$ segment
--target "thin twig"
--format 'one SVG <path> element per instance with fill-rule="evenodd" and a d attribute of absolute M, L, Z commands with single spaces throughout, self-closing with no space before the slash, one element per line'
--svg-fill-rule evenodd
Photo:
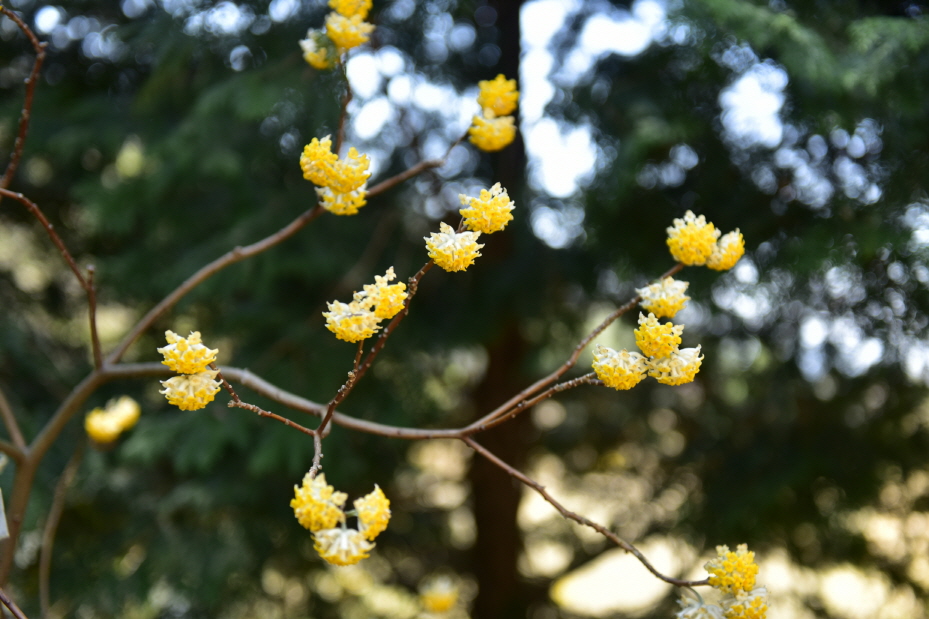
<path fill-rule="evenodd" d="M 27 448 L 27 446 L 19 426 L 12 408 L 2 389 L 0 389 L 0 415 L 14 445 L 19 453 L 19 458 Z M 14 455 L 7 452 L 10 456 Z"/>
<path fill-rule="evenodd" d="M 359 341 L 353 365 L 353 372 L 357 371 L 362 357 L 364 346 L 364 340 Z"/>
<path fill-rule="evenodd" d="M 303 426 L 285 417 L 265 410 L 255 405 L 244 402 L 240 400 L 232 400 L 227 404 L 230 408 L 234 407 L 248 410 L 253 412 L 262 417 L 266 417 L 278 421 L 291 428 L 315 438 L 317 434 L 315 430 Z"/>
<path fill-rule="evenodd" d="M 56 246 L 84 290 L 88 292 L 88 284 L 86 279 L 60 237 L 52 225 L 38 206 L 21 193 L 11 191 L 4 188 L 0 188 L 0 196 L 4 196 L 12 198 L 23 204 L 39 221 L 45 229 L 49 237 Z"/>
<path fill-rule="evenodd" d="M 299 216 L 286 226 L 261 240 L 245 247 L 238 246 L 200 269 L 186 280 L 147 313 L 132 329 L 109 355 L 105 361 L 110 364 L 118 362 L 132 343 L 164 313 L 198 285 L 216 273 L 230 265 L 265 251 L 289 238 L 326 210 L 318 205 Z"/>
<path fill-rule="evenodd" d="M 375 185 L 368 190 L 367 197 L 373 197 L 427 170 L 440 167 L 445 164 L 445 159 L 438 159 L 423 161 L 400 173 Z"/>
<path fill-rule="evenodd" d="M 104 362 L 96 324 L 96 293 L 94 282 L 95 269 L 92 265 L 87 267 L 87 276 L 83 274 L 61 238 L 37 204 L 33 202 L 20 193 L 10 191 L 4 188 L 0 188 L 0 196 L 10 197 L 20 202 L 37 218 L 79 282 L 87 297 L 90 326 L 91 345 L 95 368 L 100 369 Z"/>
<path fill-rule="evenodd" d="M 316 476 L 322 468 L 321 461 L 324 456 L 322 450 L 321 437 L 319 433 L 315 432 L 313 436 L 314 446 L 314 456 L 311 468 L 308 473 L 311 479 L 315 478 Z"/>
<path fill-rule="evenodd" d="M 10 184 L 21 160 L 30 122 L 34 93 L 41 67 L 45 58 L 45 49 L 48 43 L 40 42 L 32 31 L 22 19 L 12 11 L 0 5 L 0 13 L 10 18 L 21 30 L 27 37 L 35 50 L 36 56 L 31 73 L 25 82 L 25 92 L 23 108 L 20 116 L 18 130 L 10 160 L 0 181 L 0 188 L 6 189 Z"/>
<path fill-rule="evenodd" d="M 52 502 L 43 532 L 39 564 L 39 588 L 41 617 L 48 617 L 50 602 L 50 591 L 49 584 L 52 555 L 55 537 L 65 503 L 66 494 L 75 477 L 86 447 L 86 440 L 82 438 L 78 443 L 74 453 L 67 464 L 55 488 Z"/>
<path fill-rule="evenodd" d="M 585 526 L 592 528 L 627 552 L 634 555 L 654 576 L 672 585 L 682 587 L 690 587 L 709 584 L 707 579 L 696 581 L 683 580 L 667 576 L 657 570 L 635 546 L 627 542 L 605 527 L 587 518 L 567 509 L 550 494 L 543 486 L 520 471 L 509 465 L 469 436 L 465 436 L 461 440 L 478 453 L 516 479 L 537 492 L 563 516 Z"/>
<path fill-rule="evenodd" d="M 92 264 L 87 267 L 87 278 L 88 286 L 87 290 L 90 332 L 94 366 L 99 369 L 103 366 L 103 358 L 101 345 L 97 328 L 96 312 L 97 308 L 95 280 L 95 268 Z"/>
<path fill-rule="evenodd" d="M 346 383 L 342 385 L 329 403 L 325 414 L 316 431 L 324 438 L 327 434 L 326 428 L 336 408 L 349 394 L 357 383 L 365 374 L 372 364 L 374 360 L 386 344 L 387 340 L 393 331 L 408 313 L 411 302 L 417 291 L 420 280 L 434 265 L 434 261 L 430 260 L 413 276 L 408 281 L 407 296 L 404 302 L 404 307 L 392 320 L 387 327 L 383 330 L 361 365 L 351 372 Z"/>
<path fill-rule="evenodd" d="M 595 378 L 596 374 L 593 372 L 581 376 L 552 386 L 546 390 L 532 398 L 527 400 L 522 400 L 509 411 L 503 414 L 492 421 L 473 429 L 464 429 L 461 435 L 466 436 L 485 431 L 502 424 L 516 417 L 517 415 L 530 409 L 540 402 L 566 390 L 571 389 L 584 384 L 592 384 L 601 383 Z"/>
<path fill-rule="evenodd" d="M 316 436 L 316 432 L 277 414 L 265 410 L 253 404 L 247 403 L 241 400 L 232 386 L 226 379 L 214 362 L 208 366 L 217 372 L 217 377 L 221 382 L 223 386 L 231 396 L 232 400 L 228 404 L 229 407 L 233 407 L 240 408 L 251 411 L 262 417 L 270 418 L 278 421 L 294 429 L 314 437 Z"/>
<path fill-rule="evenodd" d="M 462 142 L 467 136 L 467 132 L 450 145 L 443 157 L 439 159 L 429 160 L 425 160 L 398 174 L 376 185 L 368 190 L 367 196 L 372 197 L 384 192 L 401 183 L 425 171 L 436 168 L 442 167 L 446 162 L 452 150 Z"/>
<path fill-rule="evenodd" d="M 0 589 L 0 600 L 10 611 L 16 619 L 28 619 L 26 615 L 22 611 L 2 589 Z"/>

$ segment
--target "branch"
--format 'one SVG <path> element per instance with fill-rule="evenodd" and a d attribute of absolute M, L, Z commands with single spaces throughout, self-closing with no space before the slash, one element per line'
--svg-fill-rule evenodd
<path fill-rule="evenodd" d="M 12 198 L 23 204 L 40 222 L 53 242 L 56 246 L 85 292 L 89 290 L 88 283 L 62 240 L 52 225 L 38 206 L 21 193 L 11 191 L 4 188 L 0 188 L 0 196 L 4 196 Z"/>
<path fill-rule="evenodd" d="M 564 517 L 585 526 L 592 528 L 602 535 L 627 552 L 632 554 L 656 577 L 672 585 L 682 587 L 690 587 L 708 584 L 708 579 L 693 581 L 679 579 L 667 576 L 657 570 L 635 546 L 627 542 L 605 527 L 578 514 L 567 509 L 549 494 L 543 486 L 523 473 L 503 461 L 487 449 L 476 442 L 470 436 L 465 436 L 461 440 L 478 453 L 519 481 L 536 491 Z"/>
<path fill-rule="evenodd" d="M 0 14 L 5 15 L 15 23 L 30 41 L 36 54 L 36 58 L 30 75 L 25 82 L 25 94 L 23 108 L 20 115 L 18 130 L 10 160 L 0 182 L 0 188 L 6 189 L 12 180 L 21 159 L 30 123 L 34 92 L 38 78 L 45 56 L 46 43 L 40 42 L 30 28 L 23 22 L 21 18 L 12 11 L 0 4 Z"/>
<path fill-rule="evenodd" d="M 3 453 L 10 457 L 13 461 L 19 463 L 24 457 L 23 452 L 10 442 L 4 440 L 0 440 L 0 453 Z"/>
<path fill-rule="evenodd" d="M 3 605 L 7 607 L 16 619 L 28 619 L 22 611 L 2 589 L 0 589 L 0 601 Z"/>
<path fill-rule="evenodd" d="M 1 388 L 0 390 L 0 416 L 13 442 L 10 447 L 14 447 L 17 451 L 18 457 L 22 458 L 22 454 L 27 448 L 27 446 L 16 419 L 13 410 Z M 18 458 L 8 451 L 2 450 L 16 459 Z"/>
<path fill-rule="evenodd" d="M 96 300 L 96 290 L 94 278 L 95 274 L 95 268 L 92 264 L 87 267 L 87 278 L 88 286 L 86 290 L 88 299 L 89 324 L 94 367 L 98 369 L 103 366 L 103 359 L 102 350 L 97 328 L 96 311 L 97 307 Z"/>
<path fill-rule="evenodd" d="M 43 532 L 39 565 L 39 588 L 41 616 L 48 617 L 50 602 L 50 596 L 49 581 L 54 540 L 63 510 L 67 491 L 73 481 L 81 462 L 86 444 L 86 440 L 82 437 L 59 479 L 54 492 L 53 500 Z"/>
<path fill-rule="evenodd" d="M 230 393 L 232 399 L 228 404 L 229 407 L 235 407 L 245 409 L 256 413 L 261 417 L 266 417 L 274 419 L 292 428 L 314 437 L 316 437 L 316 432 L 279 415 L 272 413 L 261 408 L 256 405 L 250 404 L 242 401 L 234 389 L 225 378 L 222 373 L 217 367 L 215 363 L 211 363 L 209 367 L 218 372 L 217 376 L 222 383 L 224 388 Z"/>
<path fill-rule="evenodd" d="M 265 251 L 289 238 L 325 211 L 321 206 L 317 205 L 305 212 L 283 228 L 259 241 L 244 247 L 238 246 L 200 269 L 186 280 L 153 308 L 139 321 L 110 354 L 105 361 L 110 364 L 118 362 L 132 343 L 164 313 L 198 285 L 216 273 L 230 265 Z"/>

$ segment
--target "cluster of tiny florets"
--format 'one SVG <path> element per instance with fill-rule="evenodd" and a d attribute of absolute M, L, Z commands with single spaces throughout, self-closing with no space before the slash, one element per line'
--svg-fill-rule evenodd
<path fill-rule="evenodd" d="M 357 513 L 359 531 L 367 540 L 372 541 L 387 528 L 391 513 L 389 507 L 390 503 L 381 489 L 375 484 L 375 490 L 363 497 L 355 500 L 353 504 Z"/>
<path fill-rule="evenodd" d="M 352 565 L 367 557 L 375 545 L 371 542 L 387 527 L 390 517 L 389 501 L 378 486 L 370 493 L 354 502 L 355 510 L 345 512 L 344 507 L 347 497 L 346 493 L 335 491 L 333 486 L 327 484 L 324 473 L 315 478 L 308 472 L 301 485 L 294 487 L 295 495 L 290 504 L 299 523 L 314 534 L 314 547 L 320 556 L 330 564 L 339 565 Z M 358 528 L 348 528 L 347 516 L 357 516 Z"/>
<path fill-rule="evenodd" d="M 483 115 L 487 118 L 494 118 L 510 114 L 516 109 L 519 97 L 515 79 L 506 79 L 504 75 L 500 74 L 493 80 L 487 80 L 478 82 L 479 88 L 478 103 L 482 109 Z"/>
<path fill-rule="evenodd" d="M 332 69 L 346 51 L 361 45 L 368 41 L 374 25 L 365 21 L 372 5 L 372 0 L 330 0 L 329 6 L 334 10 L 327 15 L 324 30 L 309 29 L 306 39 L 298 41 L 306 62 L 318 70 Z"/>
<path fill-rule="evenodd" d="M 594 355 L 593 367 L 599 379 L 608 387 L 619 390 L 629 390 L 644 379 L 647 369 L 647 360 L 642 354 L 625 350 L 618 351 L 599 344 Z"/>
<path fill-rule="evenodd" d="M 670 276 L 658 282 L 636 290 L 637 294 L 641 297 L 640 305 L 647 311 L 653 314 L 658 318 L 672 318 L 683 309 L 690 297 L 684 294 L 689 284 L 685 282 L 676 280 Z"/>
<path fill-rule="evenodd" d="M 329 311 L 322 314 L 327 320 L 326 326 L 339 339 L 352 343 L 361 341 L 370 337 L 379 330 L 381 320 L 392 318 L 403 309 L 407 295 L 405 283 L 389 284 L 396 277 L 392 266 L 383 276 L 376 276 L 374 284 L 365 285 L 362 291 L 354 293 L 352 302 L 347 303 L 336 301 L 328 303 Z"/>
<path fill-rule="evenodd" d="M 305 61 L 317 70 L 327 70 L 333 68 L 338 59 L 338 52 L 333 42 L 322 30 L 309 29 L 306 38 L 298 42 L 302 52 Z"/>
<path fill-rule="evenodd" d="M 689 209 L 682 219 L 673 219 L 673 226 L 667 228 L 667 243 L 673 258 L 686 266 L 705 266 L 717 270 L 727 270 L 733 267 L 744 253 L 744 240 L 738 229 L 720 238 L 720 231 L 702 215 L 697 216 Z"/>
<path fill-rule="evenodd" d="M 703 358 L 700 344 L 694 348 L 676 349 L 672 350 L 667 356 L 649 359 L 648 374 L 660 383 L 673 386 L 684 384 L 692 382 L 700 368 Z"/>
<path fill-rule="evenodd" d="M 188 337 L 184 338 L 169 330 L 165 334 L 168 345 L 156 350 L 164 356 L 163 364 L 169 367 L 172 371 L 182 374 L 196 374 L 206 369 L 211 363 L 215 362 L 218 349 L 209 349 L 202 343 L 200 332 L 192 332 Z"/>
<path fill-rule="evenodd" d="M 202 342 L 200 332 L 192 332 L 186 339 L 169 330 L 165 335 L 168 345 L 157 350 L 165 357 L 162 363 L 181 375 L 160 382 L 165 388 L 159 392 L 164 394 L 169 403 L 178 407 L 182 410 L 200 410 L 212 401 L 221 388 L 220 382 L 216 378 L 219 372 L 208 368 L 214 361 L 219 350 L 207 348 Z"/>
<path fill-rule="evenodd" d="M 478 197 L 470 197 L 459 193 L 460 204 L 468 206 L 459 210 L 464 220 L 464 224 L 469 230 L 488 234 L 503 230 L 513 218 L 512 211 L 515 205 L 510 199 L 505 189 L 498 182 L 490 190 L 482 189 Z"/>
<path fill-rule="evenodd" d="M 671 323 L 661 324 L 654 314 L 650 313 L 646 316 L 640 313 L 638 322 L 639 328 L 634 331 L 636 343 L 644 355 L 648 357 L 659 358 L 666 357 L 680 346 L 684 326 Z"/>
<path fill-rule="evenodd" d="M 708 604 L 701 599 L 680 601 L 682 608 L 675 616 L 679 619 L 766 619 L 768 606 L 767 591 L 765 587 L 755 587 L 755 578 L 758 572 L 758 567 L 754 560 L 754 552 L 748 551 L 746 545 L 742 544 L 734 552 L 724 545 L 717 547 L 717 557 L 709 561 L 705 566 L 710 575 L 708 579 L 710 585 L 719 590 L 724 595 L 718 604 Z"/>
<path fill-rule="evenodd" d="M 123 396 L 107 403 L 105 408 L 95 408 L 88 413 L 85 419 L 85 429 L 89 437 L 96 443 L 100 445 L 106 445 L 115 441 L 121 434 L 135 425 L 140 417 L 140 406 L 134 399 L 128 396 Z"/>
<path fill-rule="evenodd" d="M 717 556 L 704 566 L 710 575 L 708 580 L 710 585 L 724 593 L 734 595 L 746 593 L 754 589 L 755 585 L 755 578 L 758 572 L 758 567 L 754 560 L 754 552 L 748 550 L 746 544 L 740 544 L 735 551 L 731 551 L 727 545 L 716 546 Z"/>
<path fill-rule="evenodd" d="M 294 486 L 295 497 L 290 504 L 299 523 L 312 532 L 332 528 L 345 521 L 345 515 L 342 509 L 347 498 L 346 494 L 342 492 L 336 492 L 332 486 L 327 484 L 324 473 L 313 478 L 308 473 L 304 478 L 301 486 Z"/>
<path fill-rule="evenodd" d="M 370 173 L 369 169 L 370 161 L 369 156 L 359 154 L 354 147 L 350 148 L 344 159 L 331 151 L 332 143 L 329 135 L 321 139 L 315 138 L 305 147 L 300 159 L 300 164 L 304 178 L 319 186 L 316 191 L 323 207 L 335 215 L 354 215 L 366 203 L 367 187 L 366 183 Z"/>
<path fill-rule="evenodd" d="M 440 221 L 440 232 L 432 234 L 428 237 L 424 237 L 429 256 L 440 267 L 449 272 L 466 270 L 473 263 L 475 259 L 481 255 L 479 250 L 485 246 L 476 242 L 481 233 L 468 231 L 456 232 L 450 225 Z"/>
<path fill-rule="evenodd" d="M 519 95 L 515 80 L 507 80 L 501 73 L 493 80 L 479 81 L 479 89 L 478 102 L 481 107 L 482 115 L 473 117 L 473 123 L 468 132 L 470 141 L 480 149 L 489 152 L 500 150 L 512 142 L 515 137 L 515 118 L 510 115 L 516 108 Z"/>
<path fill-rule="evenodd" d="M 706 267 L 720 271 L 732 269 L 744 253 L 744 240 L 739 228 L 722 236 L 717 242 L 712 253 L 707 260 Z"/>

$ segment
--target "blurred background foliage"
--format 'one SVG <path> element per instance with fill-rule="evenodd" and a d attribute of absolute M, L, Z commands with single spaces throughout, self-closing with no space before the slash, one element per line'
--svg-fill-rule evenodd
<path fill-rule="evenodd" d="M 516 220 L 506 232 L 486 239 L 485 256 L 467 273 L 430 272 L 407 320 L 342 410 L 354 416 L 410 427 L 451 427 L 467 423 L 561 363 L 587 329 L 670 265 L 663 229 L 690 208 L 727 230 L 742 229 L 749 252 L 728 274 L 687 268 L 692 304 L 675 322 L 685 323 L 684 346 L 702 345 L 706 359 L 695 384 L 670 389 L 648 380 L 630 392 L 577 389 L 478 439 L 532 474 L 574 510 L 602 522 L 637 544 L 667 573 L 697 578 L 713 545 L 747 543 L 758 553 L 774 617 L 926 617 L 929 576 L 929 339 L 929 204 L 924 183 L 929 171 L 929 5 L 920 1 L 601 0 L 374 0 L 372 44 L 354 52 L 346 70 L 354 90 L 347 142 L 374 157 L 375 181 L 446 150 L 476 113 L 476 82 L 502 72 L 521 81 L 521 138 L 492 157 L 458 146 L 445 166 L 377 197 L 354 218 L 323 217 L 282 245 L 214 276 L 188 296 L 131 349 L 128 360 L 153 361 L 164 330 L 200 330 L 222 358 L 306 398 L 326 402 L 344 378 L 355 349 L 331 337 L 320 314 L 327 300 L 343 299 L 392 264 L 404 279 L 426 262 L 422 239 L 441 219 L 456 222 L 457 196 L 501 180 L 517 203 Z M 216 403 L 194 414 L 170 409 L 151 380 L 107 385 L 87 403 L 88 409 L 126 392 L 144 404 L 139 425 L 111 452 L 88 451 L 68 492 L 51 574 L 53 617 L 413 617 L 417 584 L 436 570 L 457 573 L 464 596 L 456 617 L 672 616 L 677 595 L 597 535 L 569 524 L 534 496 L 454 442 L 406 443 L 336 429 L 325 443 L 327 479 L 354 498 L 378 483 L 391 499 L 394 517 L 370 561 L 335 571 L 323 566 L 287 503 L 313 456 L 306 436 Z M 322 22 L 327 6 L 308 0 L 74 0 L 60 5 L 14 0 L 10 3 L 49 45 L 23 165 L 13 187 L 42 206 L 79 260 L 97 267 L 102 337 L 111 347 L 136 319 L 200 266 L 231 248 L 274 232 L 313 204 L 314 195 L 296 163 L 303 144 L 336 131 L 343 76 L 315 72 L 302 59 L 296 41 Z M 15 202 L 0 204 L 0 384 L 31 438 L 90 367 L 83 296 L 35 221 Z M 40 469 L 11 585 L 16 600 L 37 617 L 37 553 L 55 485 L 84 432 L 74 419 Z M 0 146 L 10 150 L 33 51 L 11 21 L 0 22 Z M 631 346 L 632 313 L 597 341 Z M 242 390 L 249 401 L 285 414 L 282 407 Z M 5 493 L 14 473 L 10 464 L 0 476 Z"/>

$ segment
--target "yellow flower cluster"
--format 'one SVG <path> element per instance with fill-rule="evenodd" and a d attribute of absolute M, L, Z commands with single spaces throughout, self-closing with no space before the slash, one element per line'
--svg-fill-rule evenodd
<path fill-rule="evenodd" d="M 731 269 L 738 261 L 744 253 L 744 239 L 738 228 L 736 230 L 723 235 L 718 241 L 712 253 L 707 260 L 706 266 L 712 269 L 720 271 Z"/>
<path fill-rule="evenodd" d="M 450 225 L 440 221 L 440 233 L 431 233 L 430 237 L 424 237 L 429 256 L 439 266 L 449 272 L 466 270 L 473 263 L 475 259 L 481 255 L 479 250 L 485 246 L 476 242 L 481 233 L 465 231 L 457 233 Z"/>
<path fill-rule="evenodd" d="M 420 589 L 420 603 L 425 611 L 431 613 L 444 613 L 449 611 L 456 605 L 459 594 L 459 589 L 455 582 L 449 577 L 443 576 L 434 577 L 425 582 Z"/>
<path fill-rule="evenodd" d="M 726 619 L 766 619 L 768 606 L 767 591 L 765 587 L 757 587 L 751 591 L 723 599 L 723 605 Z"/>
<path fill-rule="evenodd" d="M 303 54 L 304 60 L 314 68 L 318 70 L 327 70 L 333 68 L 338 58 L 338 54 L 334 44 L 330 38 L 324 33 L 318 30 L 312 29 L 308 30 L 306 38 L 298 42 Z"/>
<path fill-rule="evenodd" d="M 375 484 L 375 490 L 363 497 L 355 500 L 353 504 L 357 513 L 359 531 L 367 540 L 372 541 L 387 528 L 391 514 L 389 507 L 390 503 L 381 489 Z"/>
<path fill-rule="evenodd" d="M 459 194 L 460 204 L 468 206 L 459 210 L 464 220 L 465 226 L 472 231 L 490 234 L 504 229 L 513 216 L 511 212 L 515 205 L 510 199 L 505 189 L 503 189 L 500 183 L 496 183 L 490 190 L 482 189 L 478 198 Z"/>
<path fill-rule="evenodd" d="M 625 350 L 617 351 L 602 345 L 598 345 L 594 358 L 593 368 L 599 378 L 608 387 L 618 390 L 629 390 L 644 379 L 647 368 L 647 360 L 642 354 L 635 352 L 629 352 Z"/>
<path fill-rule="evenodd" d="M 215 361 L 218 350 L 211 350 L 202 344 L 200 331 L 192 332 L 188 338 L 182 338 L 170 330 L 165 333 L 168 346 L 157 349 L 164 357 L 163 364 L 182 375 L 161 382 L 165 388 L 159 392 L 165 395 L 169 403 L 178 407 L 182 410 L 198 410 L 203 408 L 214 399 L 215 394 L 221 390 L 221 383 L 215 379 L 219 371 L 207 369 L 209 365 Z"/>
<path fill-rule="evenodd" d="M 384 276 L 376 276 L 374 284 L 365 285 L 362 291 L 354 293 L 351 303 L 335 301 L 328 304 L 329 311 L 322 313 L 327 322 L 327 327 L 339 339 L 352 343 L 361 341 L 370 337 L 379 330 L 381 320 L 392 318 L 402 310 L 407 296 L 405 283 L 389 284 L 396 277 L 393 268 L 389 267 Z"/>
<path fill-rule="evenodd" d="M 327 70 L 334 67 L 343 53 L 368 41 L 374 25 L 364 21 L 367 17 L 372 5 L 372 0 L 330 0 L 329 5 L 333 10 L 326 18 L 324 31 L 309 29 L 307 37 L 299 42 L 304 58 L 310 65 L 319 70 Z"/>
<path fill-rule="evenodd" d="M 712 223 L 708 223 L 703 215 L 695 216 L 693 211 L 687 210 L 683 219 L 673 219 L 673 226 L 667 228 L 667 243 L 673 258 L 686 266 L 705 266 L 717 270 L 727 270 L 733 267 L 744 253 L 744 240 L 738 229 L 725 235 L 720 239 L 720 232 Z"/>
<path fill-rule="evenodd" d="M 733 552 L 725 545 L 717 547 L 717 557 L 708 562 L 705 567 L 709 573 L 709 584 L 724 594 L 719 604 L 708 604 L 700 600 L 680 601 L 682 608 L 677 614 L 677 619 L 766 619 L 768 605 L 766 587 L 755 587 L 755 577 L 759 570 L 754 561 L 754 553 L 747 550 L 747 546 L 742 544 Z"/>
<path fill-rule="evenodd" d="M 617 351 L 601 345 L 594 356 L 593 368 L 599 378 L 606 386 L 619 390 L 631 389 L 644 378 L 646 372 L 660 383 L 670 385 L 677 385 L 692 382 L 700 367 L 703 357 L 700 353 L 701 347 L 680 349 L 681 337 L 684 326 L 670 323 L 663 324 L 651 313 L 646 317 L 640 313 L 638 329 L 634 331 L 636 342 L 643 354 L 624 350 Z"/>
<path fill-rule="evenodd" d="M 314 548 L 321 557 L 330 564 L 341 566 L 353 565 L 368 557 L 374 545 L 366 540 L 360 532 L 354 529 L 341 527 L 321 530 L 314 534 Z"/>
<path fill-rule="evenodd" d="M 325 475 L 321 474 L 314 478 L 307 474 L 303 480 L 302 486 L 294 486 L 295 497 L 290 504 L 294 511 L 299 523 L 304 527 L 313 532 L 332 528 L 345 521 L 345 515 L 342 509 L 347 498 L 345 493 L 335 491 L 333 487 L 326 483 Z"/>
<path fill-rule="evenodd" d="M 366 203 L 366 183 L 370 173 L 369 169 L 370 161 L 368 155 L 360 155 L 353 146 L 344 159 L 340 159 L 337 154 L 331 151 L 332 143 L 329 135 L 320 140 L 316 137 L 305 147 L 300 159 L 300 164 L 304 178 L 319 186 L 316 191 L 323 207 L 337 215 L 355 215 Z"/>
<path fill-rule="evenodd" d="M 500 150 L 511 143 L 515 138 L 515 124 L 513 116 L 505 116 L 493 119 L 489 119 L 474 115 L 472 126 L 468 130 L 470 141 L 479 149 L 488 152 L 494 152 Z"/>
<path fill-rule="evenodd" d="M 716 547 L 717 557 L 706 563 L 705 568 L 709 573 L 709 584 L 723 593 L 734 595 L 748 592 L 754 589 L 758 568 L 754 560 L 754 552 L 748 550 L 746 544 L 740 544 L 734 552 L 729 550 L 728 546 L 722 545 Z"/>
<path fill-rule="evenodd" d="M 507 80 L 501 73 L 493 80 L 479 81 L 479 89 L 478 102 L 482 109 L 482 116 L 474 116 L 473 123 L 468 132 L 470 141 L 480 149 L 489 152 L 498 151 L 512 142 L 515 137 L 515 122 L 514 117 L 510 115 L 516 108 L 519 95 L 515 80 Z"/>
<path fill-rule="evenodd" d="M 181 374 L 194 374 L 204 370 L 210 364 L 215 362 L 218 349 L 209 349 L 202 343 L 200 332 L 192 332 L 188 338 L 183 338 L 170 330 L 165 333 L 168 346 L 156 349 L 164 356 L 163 364 L 168 366 L 172 371 Z"/>
<path fill-rule="evenodd" d="M 639 318 L 639 328 L 634 331 L 636 343 L 642 352 L 648 357 L 660 358 L 665 357 L 678 348 L 681 342 L 681 335 L 684 329 L 683 325 L 675 325 L 671 323 L 661 324 L 652 312 L 646 317 L 640 313 Z"/>
<path fill-rule="evenodd" d="M 700 344 L 696 348 L 674 349 L 666 356 L 658 358 L 649 359 L 649 376 L 653 377 L 660 383 L 674 386 L 692 382 L 700 368 L 703 358 Z"/>
<path fill-rule="evenodd" d="M 107 403 L 106 408 L 96 408 L 89 412 L 85 419 L 85 429 L 89 437 L 95 442 L 102 445 L 110 444 L 117 439 L 121 433 L 133 427 L 137 422 L 140 416 L 140 408 L 138 403 L 132 398 L 128 396 L 123 396 Z"/>
<path fill-rule="evenodd" d="M 683 309 L 690 297 L 684 294 L 689 284 L 686 282 L 675 280 L 670 276 L 658 282 L 637 290 L 637 294 L 641 297 L 640 305 L 647 311 L 653 314 L 658 318 L 673 318 L 675 314 Z"/>
<path fill-rule="evenodd" d="M 348 496 L 327 484 L 324 473 L 314 478 L 308 472 L 300 486 L 294 486 L 295 495 L 290 504 L 299 523 L 313 533 L 315 549 L 324 560 L 335 565 L 352 565 L 367 557 L 375 545 L 371 542 L 387 527 L 390 517 L 389 501 L 378 486 L 370 493 L 354 501 L 355 509 L 345 513 L 343 507 Z M 347 528 L 347 516 L 357 516 L 358 528 Z"/>
<path fill-rule="evenodd" d="M 485 117 L 494 118 L 510 114 L 516 109 L 519 96 L 515 79 L 507 80 L 504 75 L 500 74 L 493 80 L 479 81 L 479 88 L 478 103 L 481 107 Z"/>

